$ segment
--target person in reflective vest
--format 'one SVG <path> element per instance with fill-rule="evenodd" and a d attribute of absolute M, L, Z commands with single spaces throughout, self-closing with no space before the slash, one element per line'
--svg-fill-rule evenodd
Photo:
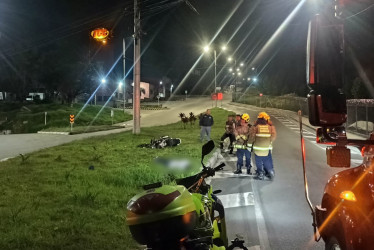
<path fill-rule="evenodd" d="M 276 137 L 276 133 L 275 126 L 269 124 L 270 116 L 264 112 L 259 113 L 259 114 L 253 130 L 251 130 L 251 135 L 255 137 L 253 144 L 253 151 L 255 155 L 255 159 L 257 171 L 257 175 L 256 179 L 263 180 L 265 175 L 271 180 L 273 180 L 275 175 L 271 153 L 272 149 L 272 143 Z"/>
<path fill-rule="evenodd" d="M 248 114 L 243 114 L 241 118 L 241 126 L 237 126 L 234 131 L 235 136 L 236 140 L 235 146 L 234 146 L 237 150 L 236 155 L 237 153 L 237 170 L 233 173 L 237 174 L 241 174 L 244 160 L 243 162 L 243 157 L 245 157 L 245 165 L 247 170 L 247 174 L 251 174 L 251 154 L 252 144 L 250 134 L 250 129 L 249 122 L 250 118 Z"/>

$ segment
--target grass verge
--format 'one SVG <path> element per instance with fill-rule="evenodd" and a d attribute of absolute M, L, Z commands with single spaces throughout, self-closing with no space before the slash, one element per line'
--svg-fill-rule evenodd
<path fill-rule="evenodd" d="M 18 104 L 10 105 L 0 104 L 0 110 L 1 118 L 0 130 L 12 130 L 12 133 L 32 133 L 46 129 L 55 131 L 63 129 L 70 131 L 70 126 L 69 115 L 72 114 L 76 116 L 75 123 L 74 125 L 80 127 L 85 127 L 89 129 L 94 129 L 95 126 L 106 125 L 112 125 L 111 108 L 109 107 L 87 105 L 77 118 L 77 114 L 82 110 L 83 106 L 82 104 L 75 104 L 71 107 L 70 105 L 50 104 L 32 104 L 24 105 Z M 124 112 L 119 109 L 113 109 L 114 114 L 113 121 L 114 123 L 118 123 L 130 120 L 132 119 L 132 115 Z M 45 112 L 47 112 L 47 125 L 45 125 Z"/>
<path fill-rule="evenodd" d="M 140 191 L 141 185 L 162 181 L 171 181 L 167 177 L 153 170 L 150 164 L 155 157 L 175 154 L 193 157 L 198 160 L 201 156 L 201 144 L 199 140 L 199 126 L 183 129 L 180 122 L 175 124 L 150 128 L 143 128 L 141 135 L 134 135 L 129 132 L 77 141 L 60 146 L 47 149 L 0 163 L 0 249 L 135 249 L 139 248 L 133 240 L 125 223 L 126 204 L 131 197 Z M 164 135 L 182 139 L 182 144 L 177 147 L 159 150 L 155 149 L 139 149 L 137 145 L 149 142 L 151 138 Z M 212 113 L 216 123 L 212 128 L 212 138 L 218 141 L 224 130 L 224 125 L 228 112 L 220 109 L 213 109 Z M 94 166 L 94 170 L 90 170 L 89 166 Z"/>

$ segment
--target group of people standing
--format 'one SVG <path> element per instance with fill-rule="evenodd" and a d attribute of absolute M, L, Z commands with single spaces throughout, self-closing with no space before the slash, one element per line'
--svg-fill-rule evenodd
<path fill-rule="evenodd" d="M 270 120 L 270 116 L 264 112 L 260 112 L 257 117 L 257 119 L 253 125 L 249 124 L 250 118 L 249 114 L 236 115 L 235 121 L 233 116 L 229 116 L 226 122 L 225 132 L 221 138 L 221 142 L 220 146 L 223 151 L 223 142 L 228 136 L 230 139 L 229 154 L 233 154 L 233 149 L 236 148 L 237 161 L 235 174 L 242 174 L 242 168 L 244 164 L 244 157 L 247 174 L 252 175 L 251 168 L 252 170 L 251 157 L 253 151 L 256 164 L 256 179 L 264 180 L 266 175 L 272 181 L 275 175 L 274 170 L 271 152 L 272 150 L 272 143 L 276 137 L 276 130 Z"/>
<path fill-rule="evenodd" d="M 230 141 L 229 150 L 229 154 L 234 154 L 234 147 L 236 150 L 237 161 L 235 174 L 242 174 L 242 170 L 245 157 L 245 165 L 247 172 L 247 174 L 252 175 L 251 168 L 252 170 L 251 158 L 252 152 L 254 153 L 256 168 L 256 179 L 262 180 L 266 177 L 273 181 L 275 175 L 272 157 L 272 144 L 276 137 L 276 131 L 274 126 L 270 120 L 270 116 L 264 112 L 260 112 L 257 117 L 257 119 L 253 125 L 248 122 L 250 122 L 250 118 L 249 114 L 245 113 L 241 115 L 239 113 L 235 116 L 229 115 L 225 125 L 225 132 L 221 138 L 220 148 L 223 150 L 223 141 L 228 137 Z M 200 118 L 199 124 L 201 128 L 200 139 L 202 142 L 206 135 L 209 142 L 210 138 L 211 126 L 215 123 L 209 109 Z"/>

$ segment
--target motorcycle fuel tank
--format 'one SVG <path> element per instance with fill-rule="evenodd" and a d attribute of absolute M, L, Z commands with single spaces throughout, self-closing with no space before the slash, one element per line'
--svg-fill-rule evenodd
<path fill-rule="evenodd" d="M 184 187 L 179 185 L 175 186 L 164 185 L 160 187 L 147 190 L 135 196 L 128 202 L 127 207 L 126 223 L 129 227 L 132 234 L 136 241 L 142 244 L 150 245 L 167 240 L 178 240 L 184 237 L 193 230 L 197 218 L 196 209 L 191 193 Z"/>

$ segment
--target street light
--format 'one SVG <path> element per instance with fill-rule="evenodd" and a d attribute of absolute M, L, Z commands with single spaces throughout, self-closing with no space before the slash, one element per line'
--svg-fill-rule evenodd
<path fill-rule="evenodd" d="M 215 67 L 214 82 L 215 84 L 214 89 L 214 93 L 216 96 L 217 80 L 216 82 L 217 74 L 217 55 L 215 47 L 214 50 L 214 63 Z M 210 49 L 209 46 L 205 46 L 204 48 L 204 52 L 209 52 Z M 223 51 L 224 51 L 228 48 L 226 46 L 222 46 L 221 49 Z M 217 97 L 216 99 L 216 108 L 217 106 Z"/>
<path fill-rule="evenodd" d="M 123 107 L 125 113 L 125 84 L 124 86 L 123 81 L 119 81 L 118 83 L 118 87 L 121 88 L 122 88 L 123 96 Z M 118 93 L 118 100 L 119 98 L 119 91 Z"/>
<path fill-rule="evenodd" d="M 104 78 L 102 78 L 101 81 L 101 83 L 105 84 L 106 83 L 106 79 Z"/>
<path fill-rule="evenodd" d="M 253 80 L 255 82 L 257 82 L 258 78 L 257 80 L 257 77 L 254 77 Z"/>
<path fill-rule="evenodd" d="M 240 63 L 240 66 L 243 67 L 244 65 L 244 63 Z"/>

